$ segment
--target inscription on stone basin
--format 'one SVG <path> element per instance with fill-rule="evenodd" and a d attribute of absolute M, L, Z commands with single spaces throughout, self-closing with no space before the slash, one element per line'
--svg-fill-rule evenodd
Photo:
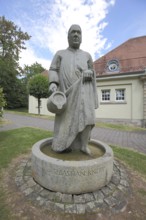
<path fill-rule="evenodd" d="M 84 170 L 86 169 L 82 169 L 78 171 L 78 169 L 69 170 L 55 169 L 51 170 L 47 170 L 47 172 L 45 172 L 44 170 L 43 175 L 49 174 L 48 175 L 51 173 L 53 175 L 69 176 L 83 176 L 98 175 L 99 173 L 103 173 L 105 171 L 105 167 L 97 167 L 99 168 L 90 169 L 86 170 L 88 169 Z"/>

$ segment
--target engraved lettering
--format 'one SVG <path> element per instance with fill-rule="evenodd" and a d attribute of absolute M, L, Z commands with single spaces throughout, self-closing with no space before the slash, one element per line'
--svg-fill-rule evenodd
<path fill-rule="evenodd" d="M 101 166 L 103 167 L 99 167 L 92 169 L 94 168 L 86 169 L 88 170 L 83 169 L 79 170 L 78 169 L 68 170 L 64 169 L 66 170 L 59 169 L 49 170 L 47 171 L 48 175 L 51 173 L 55 175 L 68 176 L 86 176 L 97 175 L 101 173 L 102 172 L 104 172 L 105 167 Z"/>

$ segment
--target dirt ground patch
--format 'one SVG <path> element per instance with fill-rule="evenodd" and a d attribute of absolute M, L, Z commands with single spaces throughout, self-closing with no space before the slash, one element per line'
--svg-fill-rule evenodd
<path fill-rule="evenodd" d="M 130 168 L 126 168 L 129 175 L 130 183 L 131 181 L 132 194 L 128 202 L 126 209 L 119 213 L 112 213 L 108 211 L 103 213 L 102 212 L 98 213 L 82 215 L 64 214 L 64 215 L 52 213 L 48 211 L 42 207 L 39 207 L 31 203 L 19 190 L 15 183 L 15 171 L 17 166 L 19 166 L 21 160 L 28 157 L 28 155 L 24 155 L 19 157 L 12 161 L 12 162 L 7 169 L 3 170 L 1 186 L 6 196 L 6 205 L 10 211 L 11 220 L 145 220 L 146 218 L 146 180 L 141 176 L 137 173 L 131 170 Z"/>

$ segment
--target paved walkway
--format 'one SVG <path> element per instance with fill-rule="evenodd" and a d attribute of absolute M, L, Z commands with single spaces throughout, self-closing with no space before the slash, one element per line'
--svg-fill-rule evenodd
<path fill-rule="evenodd" d="M 108 144 L 118 145 L 119 146 L 131 148 L 138 151 L 146 154 L 146 130 L 140 131 L 131 131 L 133 132 L 121 131 L 117 130 L 108 128 L 97 128 L 95 127 L 92 131 L 91 138 L 97 139 L 104 142 Z M 48 119 L 43 119 L 38 117 L 34 117 L 21 115 L 10 113 L 5 113 L 3 118 L 7 120 L 11 123 L 5 124 L 7 125 L 0 126 L 0 131 L 7 130 L 24 127 L 35 127 L 47 130 L 53 131 L 54 126 L 54 122 Z"/>

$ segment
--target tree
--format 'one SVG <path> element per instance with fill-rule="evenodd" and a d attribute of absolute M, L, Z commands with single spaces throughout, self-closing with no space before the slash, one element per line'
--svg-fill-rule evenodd
<path fill-rule="evenodd" d="M 25 41 L 30 39 L 30 37 L 25 31 L 25 33 L 21 31 L 21 28 L 20 28 L 12 22 L 7 20 L 6 20 L 4 16 L 3 16 L 1 17 L 0 18 L 0 86 L 3 87 L 3 92 L 4 92 L 7 103 L 7 107 L 9 107 L 10 102 L 12 105 L 14 101 L 11 97 L 13 96 L 11 95 L 15 93 L 15 85 L 16 83 L 18 88 L 17 77 L 21 72 L 21 68 L 19 65 L 20 51 L 24 49 L 26 49 L 25 46 Z M 19 93 L 15 94 L 18 95 L 18 94 Z"/>
<path fill-rule="evenodd" d="M 40 74 L 38 74 L 34 76 L 29 80 L 28 88 L 29 94 L 35 97 L 36 99 L 37 97 L 38 103 L 38 114 L 40 115 L 41 99 L 42 98 L 47 98 L 49 95 L 48 89 L 48 85 L 49 81 L 48 81 L 47 77 Z"/>
<path fill-rule="evenodd" d="M 39 74 L 45 70 L 42 66 L 42 65 L 36 62 L 37 63 L 32 64 L 31 66 L 25 65 L 23 71 L 23 73 L 28 80 L 33 76 L 37 74 Z"/>
<path fill-rule="evenodd" d="M 11 89 L 11 96 L 7 98 L 7 104 L 9 108 L 9 109 L 13 109 L 23 107 L 27 107 L 28 105 L 28 93 L 26 85 L 26 83 L 22 82 L 24 81 L 20 79 L 16 79 L 12 82 Z M 7 95 L 8 94 L 4 95 L 7 96 Z"/>
<path fill-rule="evenodd" d="M 19 67 L 18 62 L 19 58 L 19 54 L 22 49 L 26 49 L 24 41 L 30 39 L 30 37 L 25 31 L 25 33 L 21 31 L 21 28 L 20 28 L 12 22 L 7 20 L 6 20 L 4 16 L 3 16 L 1 17 L 0 18 L 0 55 L 3 60 L 11 61 L 11 64 L 15 64 L 16 69 L 17 68 Z"/>
<path fill-rule="evenodd" d="M 17 102 L 13 103 L 14 104 L 18 106 L 16 107 L 28 107 L 28 94 L 27 85 L 29 81 L 29 79 L 33 77 L 35 75 L 39 74 L 45 70 L 42 66 L 42 65 L 36 62 L 37 63 L 35 63 L 29 66 L 27 65 L 26 64 L 22 71 L 22 73 L 24 77 L 19 77 L 19 82 L 20 80 L 19 84 L 21 87 L 20 86 L 21 92 L 18 93 Z M 17 86 L 18 88 L 18 84 L 17 82 Z M 11 106 L 12 108 L 12 105 Z"/>
<path fill-rule="evenodd" d="M 6 105 L 6 103 L 3 92 L 3 88 L 0 87 L 0 117 L 2 117 L 3 113 L 3 107 L 7 106 Z"/>

